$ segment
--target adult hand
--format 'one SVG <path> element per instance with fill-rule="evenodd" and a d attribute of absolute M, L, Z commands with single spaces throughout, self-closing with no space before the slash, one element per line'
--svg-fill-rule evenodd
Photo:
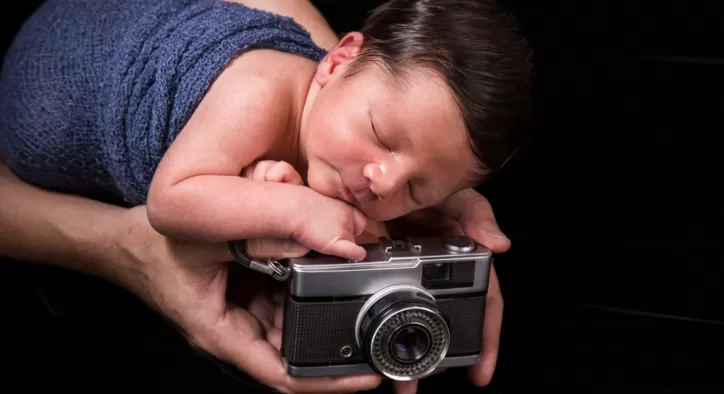
<path fill-rule="evenodd" d="M 373 388 L 380 384 L 380 377 L 374 375 L 331 378 L 295 378 L 288 375 L 279 353 L 281 338 L 281 299 L 272 297 L 271 287 L 265 285 L 266 276 L 247 270 L 240 270 L 238 283 L 234 277 L 229 282 L 229 262 L 232 258 L 225 244 L 211 244 L 172 240 L 154 231 L 148 222 L 145 207 L 137 207 L 126 212 L 125 230 L 120 237 L 121 250 L 118 257 L 123 263 L 109 277 L 133 292 L 178 327 L 191 344 L 221 360 L 231 363 L 260 382 L 284 393 L 354 392 Z M 307 250 L 294 243 L 286 243 L 280 240 L 248 241 L 248 255 L 256 259 L 294 257 L 306 254 Z M 227 300 L 227 281 L 234 296 L 234 301 Z"/>
<path fill-rule="evenodd" d="M 489 201 L 473 189 L 466 189 L 450 197 L 437 207 L 414 212 L 387 225 L 392 236 L 435 234 L 448 235 L 466 235 L 489 248 L 494 253 L 503 253 L 510 248 L 512 242 L 500 231 Z M 471 382 L 481 387 L 489 384 L 496 368 L 503 311 L 503 301 L 495 268 L 491 266 L 486 305 L 481 360 L 469 369 Z M 417 381 L 411 382 L 397 382 L 393 383 L 396 394 L 414 394 L 417 390 Z"/>
<path fill-rule="evenodd" d="M 472 189 L 465 189 L 449 197 L 436 207 L 412 212 L 404 217 L 391 222 L 391 228 L 401 234 L 418 233 L 425 233 L 431 231 L 441 231 L 446 234 L 464 234 L 487 247 L 494 253 L 504 253 L 511 247 L 511 241 L 501 231 L 498 225 L 490 203 L 484 196 Z"/>

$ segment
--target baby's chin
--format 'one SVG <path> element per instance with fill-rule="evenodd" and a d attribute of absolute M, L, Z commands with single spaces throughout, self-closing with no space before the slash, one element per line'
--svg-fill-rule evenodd
<path fill-rule="evenodd" d="M 383 222 L 392 220 L 397 219 L 405 215 L 410 212 L 401 212 L 398 210 L 391 210 L 379 209 L 379 207 L 371 206 L 364 204 L 357 206 L 360 211 L 367 217 L 370 219 Z"/>

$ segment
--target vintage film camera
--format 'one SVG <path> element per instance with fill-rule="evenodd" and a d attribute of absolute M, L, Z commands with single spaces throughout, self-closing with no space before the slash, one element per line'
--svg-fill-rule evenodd
<path fill-rule="evenodd" d="M 367 255 L 364 261 L 354 262 L 331 256 L 311 255 L 289 260 L 290 275 L 283 322 L 282 356 L 286 359 L 290 376 L 305 377 L 334 376 L 376 373 L 393 380 L 413 380 L 428 376 L 435 368 L 468 366 L 477 363 L 480 356 L 485 305 L 492 254 L 488 249 L 463 236 L 453 237 L 413 237 L 391 240 L 381 238 L 377 244 L 365 245 Z"/>

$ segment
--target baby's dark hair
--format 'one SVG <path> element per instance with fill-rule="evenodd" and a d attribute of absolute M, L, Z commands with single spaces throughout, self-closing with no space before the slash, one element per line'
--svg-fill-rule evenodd
<path fill-rule="evenodd" d="M 368 16 L 361 31 L 365 38 L 362 51 L 346 75 L 353 75 L 369 63 L 378 63 L 393 76 L 403 75 L 412 66 L 424 66 L 436 72 L 447 82 L 457 101 L 465 122 L 472 149 L 482 172 L 479 181 L 499 169 L 519 147 L 526 130 L 525 122 L 532 106 L 532 48 L 514 17 L 493 0 L 391 0 L 378 7 Z"/>

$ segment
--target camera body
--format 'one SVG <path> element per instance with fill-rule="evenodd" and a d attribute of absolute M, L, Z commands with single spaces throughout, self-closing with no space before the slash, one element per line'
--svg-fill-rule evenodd
<path fill-rule="evenodd" d="M 291 273 L 284 311 L 281 350 L 291 376 L 304 377 L 336 376 L 375 373 L 399 381 L 421 379 L 437 368 L 467 366 L 477 363 L 480 356 L 485 305 L 492 254 L 488 249 L 463 236 L 447 237 L 429 236 L 390 240 L 382 237 L 377 244 L 364 245 L 367 252 L 366 258 L 359 262 L 318 254 L 288 260 Z"/>

